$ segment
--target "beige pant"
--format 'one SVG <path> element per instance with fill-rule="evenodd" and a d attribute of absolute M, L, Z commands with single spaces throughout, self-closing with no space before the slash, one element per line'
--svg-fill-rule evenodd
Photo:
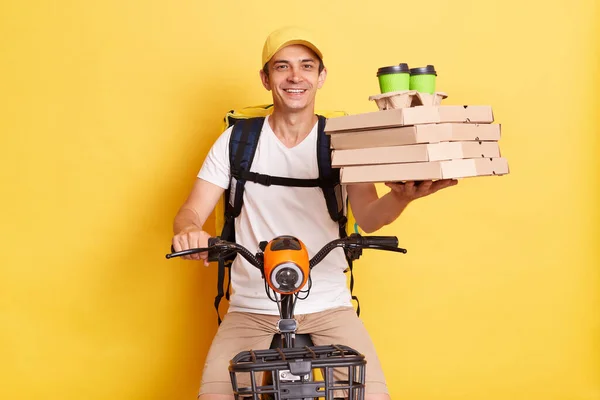
<path fill-rule="evenodd" d="M 205 363 L 199 395 L 208 394 L 233 394 L 228 368 L 230 360 L 241 351 L 268 349 L 276 331 L 276 326 L 279 316 L 236 312 L 231 312 L 226 314 L 214 338 Z M 367 361 L 366 372 L 366 394 L 373 394 L 388 393 L 383 372 L 373 344 L 365 327 L 352 307 L 344 307 L 311 314 L 299 315 L 295 316 L 298 324 L 297 334 L 309 333 L 313 342 L 317 346 L 321 345 L 342 344 L 351 347 L 364 355 Z"/>

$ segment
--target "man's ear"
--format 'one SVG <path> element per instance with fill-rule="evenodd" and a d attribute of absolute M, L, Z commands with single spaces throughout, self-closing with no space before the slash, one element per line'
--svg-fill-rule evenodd
<path fill-rule="evenodd" d="M 261 78 L 261 81 L 264 87 L 269 91 L 271 90 L 271 88 L 268 75 L 261 69 L 259 73 Z"/>
<path fill-rule="evenodd" d="M 322 88 L 323 84 L 324 85 L 327 75 L 327 70 L 325 66 L 319 75 L 318 82 L 318 86 L 317 84 L 318 89 Z"/>

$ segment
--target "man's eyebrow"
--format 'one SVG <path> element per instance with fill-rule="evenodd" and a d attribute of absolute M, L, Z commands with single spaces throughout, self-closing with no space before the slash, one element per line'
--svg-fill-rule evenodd
<path fill-rule="evenodd" d="M 278 60 L 273 60 L 273 65 L 278 64 L 288 64 L 292 63 L 288 60 L 282 59 Z M 316 60 L 313 58 L 306 58 L 308 59 L 304 59 L 300 60 L 301 63 L 312 62 L 312 63 L 316 63 Z"/>

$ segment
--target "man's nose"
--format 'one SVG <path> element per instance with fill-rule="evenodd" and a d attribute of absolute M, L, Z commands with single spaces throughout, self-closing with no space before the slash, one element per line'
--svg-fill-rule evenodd
<path fill-rule="evenodd" d="M 299 71 L 295 68 L 292 68 L 291 71 L 290 76 L 289 74 L 288 78 L 291 82 L 296 83 L 300 82 L 301 78 Z"/>

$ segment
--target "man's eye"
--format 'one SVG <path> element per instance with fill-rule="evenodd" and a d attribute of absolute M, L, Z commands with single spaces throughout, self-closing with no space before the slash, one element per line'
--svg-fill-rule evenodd
<path fill-rule="evenodd" d="M 287 68 L 287 65 L 279 65 L 275 67 L 277 68 L 275 69 L 282 70 Z"/>
<path fill-rule="evenodd" d="M 313 67 L 313 65 L 311 64 L 307 64 L 303 66 L 306 68 L 304 69 L 312 69 Z"/>

